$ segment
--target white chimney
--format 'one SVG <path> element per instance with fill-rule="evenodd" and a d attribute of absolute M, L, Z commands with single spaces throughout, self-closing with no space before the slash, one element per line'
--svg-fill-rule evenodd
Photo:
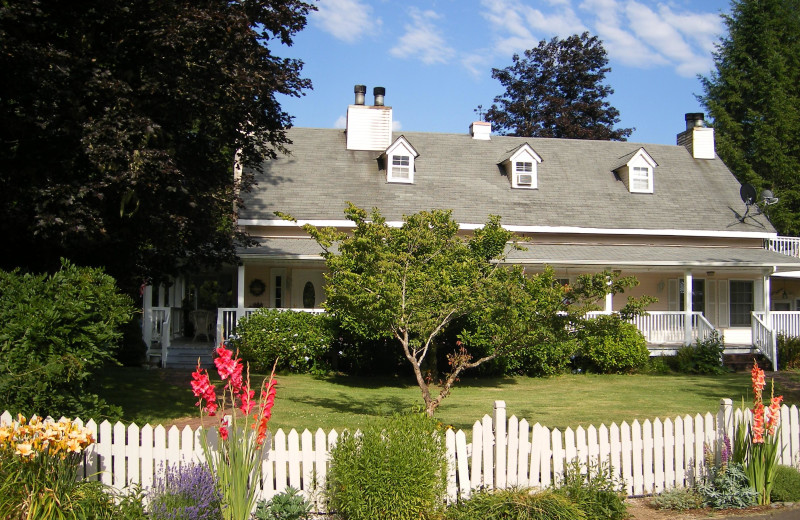
<path fill-rule="evenodd" d="M 477 121 L 470 124 L 470 134 L 473 139 L 480 140 L 490 140 L 491 132 L 491 123 L 482 121 Z"/>
<path fill-rule="evenodd" d="M 704 127 L 704 113 L 685 113 L 686 129 L 685 131 L 677 135 L 677 145 L 686 147 L 695 159 L 715 159 L 715 150 L 714 129 Z"/>
<path fill-rule="evenodd" d="M 356 85 L 354 91 L 356 95 L 356 101 L 354 105 L 349 105 L 347 113 L 346 140 L 346 146 L 348 150 L 384 151 L 391 144 L 392 130 L 392 108 L 383 106 L 385 91 L 384 87 L 376 87 L 373 91 L 375 98 L 375 106 L 367 106 L 363 105 L 366 87 L 362 85 Z"/>

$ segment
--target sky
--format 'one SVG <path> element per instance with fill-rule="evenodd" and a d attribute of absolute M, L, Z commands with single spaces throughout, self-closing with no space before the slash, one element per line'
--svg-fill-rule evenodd
<path fill-rule="evenodd" d="M 385 104 L 392 107 L 395 130 L 452 133 L 468 133 L 470 123 L 480 119 L 475 110 L 482 104 L 484 112 L 503 91 L 499 82 L 491 77 L 492 69 L 511 66 L 513 54 L 535 47 L 539 41 L 588 31 L 602 40 L 612 69 L 604 82 L 616 91 L 607 100 L 621 112 L 618 127 L 635 127 L 629 141 L 641 143 L 675 144 L 675 135 L 685 129 L 684 113 L 704 111 L 695 96 L 703 92 L 697 75 L 708 76 L 713 69 L 712 50 L 726 30 L 719 13 L 729 12 L 729 0 L 429 0 L 318 0 L 318 11 L 309 16 L 307 27 L 295 37 L 293 47 L 274 49 L 279 56 L 297 58 L 304 62 L 303 75 L 311 80 L 314 88 L 299 98 L 283 96 L 278 100 L 299 127 L 344 128 L 347 106 L 354 101 L 353 85 L 367 85 L 366 105 L 373 104 L 372 90 L 376 85 L 386 88 Z"/>

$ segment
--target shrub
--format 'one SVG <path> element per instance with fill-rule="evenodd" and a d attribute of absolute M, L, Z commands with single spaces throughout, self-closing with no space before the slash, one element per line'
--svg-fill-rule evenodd
<path fill-rule="evenodd" d="M 443 507 L 447 473 L 446 453 L 443 435 L 435 421 L 422 414 L 406 414 L 373 421 L 361 432 L 355 433 L 344 431 L 331 452 L 331 463 L 328 476 L 326 493 L 329 501 L 329 510 L 337 512 L 344 520 L 371 520 L 384 517 L 396 520 L 433 518 Z"/>
<path fill-rule="evenodd" d="M 123 335 L 121 345 L 115 357 L 118 362 L 127 367 L 138 367 L 143 365 L 146 360 L 147 345 L 142 337 L 142 331 L 140 319 L 136 318 L 127 322 L 120 328 Z"/>
<path fill-rule="evenodd" d="M 270 372 L 275 359 L 278 358 L 278 369 L 296 373 L 323 373 L 329 370 L 329 353 L 333 338 L 327 316 L 319 314 L 271 309 L 260 309 L 249 316 L 241 320 L 236 330 L 238 338 L 233 342 L 233 346 L 238 349 L 243 361 L 249 363 L 252 370 L 262 373 Z"/>
<path fill-rule="evenodd" d="M 786 370 L 800 369 L 800 337 L 788 337 L 783 335 L 779 335 L 777 344 L 778 352 L 778 360 L 780 365 L 779 369 Z"/>
<path fill-rule="evenodd" d="M 751 488 L 747 477 L 741 464 L 731 463 L 720 467 L 712 467 L 707 470 L 709 474 L 704 480 L 697 484 L 697 491 L 703 498 L 703 504 L 716 509 L 739 508 L 748 507 L 757 503 L 759 494 L 755 489 Z"/>
<path fill-rule="evenodd" d="M 622 520 L 627 518 L 627 508 L 624 502 L 623 484 L 620 480 L 614 477 L 612 468 L 609 464 L 599 463 L 591 463 L 588 468 L 583 468 L 579 461 L 576 460 L 567 465 L 556 492 L 566 497 L 583 511 L 587 520 Z"/>
<path fill-rule="evenodd" d="M 221 504 L 222 498 L 216 486 L 216 480 L 206 464 L 190 464 L 179 466 L 167 466 L 156 480 L 149 493 L 150 504 L 148 508 L 151 520 L 218 520 L 222 519 Z"/>
<path fill-rule="evenodd" d="M 588 517 L 566 497 L 550 490 L 537 492 L 533 492 L 528 489 L 505 489 L 493 491 L 482 490 L 475 493 L 468 499 L 460 502 L 456 505 L 449 508 L 446 515 L 446 520 L 503 520 L 507 519 L 524 520 L 582 520 Z"/>
<path fill-rule="evenodd" d="M 695 490 L 691 488 L 676 487 L 665 491 L 654 497 L 653 502 L 658 509 L 663 509 L 679 511 L 684 511 L 692 509 L 698 509 L 703 507 L 703 497 Z"/>
<path fill-rule="evenodd" d="M 771 497 L 772 501 L 787 502 L 796 502 L 800 501 L 800 471 L 793 467 L 781 465 L 777 467 L 775 478 L 771 492 Z"/>
<path fill-rule="evenodd" d="M 648 363 L 649 355 L 645 338 L 634 324 L 624 321 L 618 315 L 601 315 L 596 318 L 587 320 L 580 334 L 581 345 L 579 349 L 577 361 L 579 368 L 606 373 L 626 373 L 642 367 Z"/>
<path fill-rule="evenodd" d="M 112 361 L 122 335 L 117 328 L 129 321 L 133 312 L 132 301 L 118 291 L 115 281 L 100 269 L 77 267 L 64 260 L 59 271 L 51 275 L 24 274 L 17 270 L 10 272 L 0 271 L 0 407 L 17 413 L 88 418 L 104 415 L 114 418 L 120 415 L 120 410 L 109 405 L 93 392 L 91 386 L 105 363 Z"/>
<path fill-rule="evenodd" d="M 312 508 L 311 504 L 296 489 L 289 487 L 285 492 L 277 494 L 269 501 L 260 501 L 257 506 L 255 513 L 255 520 L 305 520 L 309 518 L 309 514 Z"/>
<path fill-rule="evenodd" d="M 682 347 L 678 350 L 672 361 L 675 370 L 679 372 L 693 374 L 722 374 L 728 372 L 722 363 L 722 355 L 724 348 L 724 342 L 718 331 L 714 331 L 711 336 L 703 340 L 698 339 L 695 344 Z"/>

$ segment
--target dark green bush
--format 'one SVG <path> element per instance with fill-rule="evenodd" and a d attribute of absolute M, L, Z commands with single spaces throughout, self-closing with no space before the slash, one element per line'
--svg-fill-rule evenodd
<path fill-rule="evenodd" d="M 628 516 L 624 498 L 623 485 L 620 479 L 616 478 L 610 465 L 606 464 L 590 464 L 588 468 L 584 467 L 576 460 L 567 466 L 558 487 L 555 491 L 569 499 L 573 503 L 584 513 L 587 520 L 623 520 Z"/>
<path fill-rule="evenodd" d="M 276 494 L 271 500 L 258 502 L 254 516 L 254 520 L 308 520 L 312 506 L 298 490 L 289 486 L 285 492 Z"/>
<path fill-rule="evenodd" d="M 779 334 L 777 343 L 779 368 L 782 370 L 787 370 L 800 369 L 800 337 L 789 337 Z"/>
<path fill-rule="evenodd" d="M 800 501 L 800 472 L 795 467 L 780 465 L 777 468 L 775 478 L 771 492 L 771 500 L 774 502 L 796 502 Z"/>
<path fill-rule="evenodd" d="M 113 360 L 122 335 L 118 327 L 130 321 L 133 312 L 132 301 L 118 291 L 115 281 L 100 269 L 79 268 L 64 260 L 61 269 L 52 275 L 23 274 L 19 271 L 0 272 L 0 408 L 16 413 L 88 418 L 102 416 L 117 417 L 120 412 L 103 401 L 93 390 L 92 386 L 104 364 Z"/>
<path fill-rule="evenodd" d="M 566 497 L 550 490 L 534 492 L 528 489 L 505 489 L 493 491 L 479 491 L 475 493 L 468 499 L 460 502 L 456 505 L 447 509 L 446 520 L 504 520 L 508 519 L 521 520 L 584 520 L 588 516 Z"/>
<path fill-rule="evenodd" d="M 722 355 L 724 348 L 724 341 L 718 332 L 714 331 L 711 336 L 703 340 L 698 339 L 695 344 L 682 347 L 678 350 L 675 356 L 671 360 L 674 370 L 682 373 L 697 374 L 722 374 L 728 372 L 722 363 Z"/>
<path fill-rule="evenodd" d="M 262 373 L 271 371 L 274 361 L 278 358 L 278 370 L 296 373 L 311 373 L 320 374 L 329 371 L 329 355 L 333 338 L 328 318 L 324 315 L 293 311 L 282 311 L 275 309 L 260 309 L 249 316 L 241 320 L 236 330 L 238 338 L 233 343 L 243 360 L 249 363 L 252 371 Z"/>
<path fill-rule="evenodd" d="M 120 327 L 123 335 L 121 345 L 115 356 L 118 362 L 127 367 L 135 367 L 142 366 L 146 359 L 147 346 L 142 337 L 141 323 L 138 317 L 129 321 Z"/>
<path fill-rule="evenodd" d="M 365 520 L 384 519 L 403 520 L 435 518 L 443 507 L 446 488 L 447 468 L 444 436 L 435 420 L 421 414 L 407 414 L 374 420 L 359 433 L 344 431 L 331 452 L 331 463 L 328 475 L 326 492 L 329 503 L 328 509 L 337 513 L 344 520 Z"/>
<path fill-rule="evenodd" d="M 693 488 L 676 487 L 665 491 L 654 497 L 653 502 L 658 509 L 663 509 L 679 511 L 684 511 L 692 509 L 698 509 L 703 507 L 703 497 Z"/>
<path fill-rule="evenodd" d="M 643 367 L 648 363 L 649 355 L 645 338 L 635 325 L 622 319 L 617 315 L 601 315 L 596 318 L 586 320 L 584 326 L 579 333 L 580 345 L 576 358 L 577 368 L 604 373 L 627 373 Z"/>

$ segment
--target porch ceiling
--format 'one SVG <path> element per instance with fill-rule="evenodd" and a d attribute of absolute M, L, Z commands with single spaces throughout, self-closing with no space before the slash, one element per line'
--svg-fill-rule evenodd
<path fill-rule="evenodd" d="M 310 238 L 271 238 L 261 239 L 257 246 L 246 248 L 240 248 L 236 251 L 240 257 L 244 259 L 265 259 L 288 260 L 316 260 L 322 262 L 323 259 L 321 255 L 323 251 L 316 241 Z"/>
<path fill-rule="evenodd" d="M 735 268 L 773 268 L 778 271 L 800 271 L 800 259 L 758 248 L 662 246 L 624 245 L 541 245 L 520 243 L 528 249 L 524 251 L 510 251 L 507 258 L 508 263 L 527 264 L 541 264 L 570 266 L 625 267 L 650 268 L 655 267 L 670 268 L 692 267 Z"/>

